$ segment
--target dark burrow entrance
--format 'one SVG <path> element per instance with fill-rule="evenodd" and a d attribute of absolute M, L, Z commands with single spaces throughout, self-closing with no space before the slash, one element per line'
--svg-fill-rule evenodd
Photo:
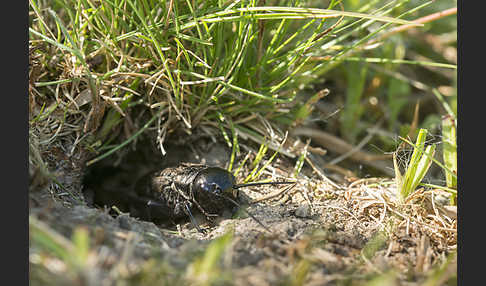
<path fill-rule="evenodd" d="M 83 178 L 83 193 L 88 206 L 98 208 L 105 208 L 113 216 L 117 216 L 121 213 L 128 213 L 133 217 L 143 220 L 153 222 L 165 228 L 174 228 L 178 223 L 190 222 L 189 219 L 162 219 L 165 215 L 159 206 L 150 204 L 148 199 L 137 196 L 135 189 L 143 180 L 147 180 L 149 175 L 156 171 L 162 170 L 169 167 L 174 167 L 183 162 L 197 163 L 226 168 L 229 161 L 231 150 L 223 143 L 215 141 L 208 137 L 199 137 L 198 139 L 186 144 L 169 143 L 164 145 L 167 153 L 164 157 L 150 138 L 143 139 L 137 143 L 136 149 L 128 151 L 124 154 L 118 154 L 107 158 L 88 167 Z M 198 223 L 208 222 L 201 213 L 195 211 L 194 217 Z M 221 214 L 223 218 L 234 215 L 238 208 L 235 208 Z M 240 202 L 245 203 L 246 199 L 242 196 Z M 216 218 L 212 222 L 216 222 L 220 219 Z"/>

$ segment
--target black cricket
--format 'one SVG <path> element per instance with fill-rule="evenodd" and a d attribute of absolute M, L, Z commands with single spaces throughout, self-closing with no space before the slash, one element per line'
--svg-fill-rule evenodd
<path fill-rule="evenodd" d="M 135 185 L 135 191 L 137 200 L 144 202 L 147 214 L 149 220 L 175 221 L 189 218 L 191 222 L 199 232 L 203 232 L 194 218 L 193 212 L 198 211 L 204 215 L 208 220 L 219 215 L 225 210 L 242 206 L 237 202 L 238 196 L 238 189 L 243 187 L 270 184 L 272 185 L 281 184 L 292 184 L 296 182 L 265 182 L 257 183 L 237 184 L 234 175 L 223 168 L 207 166 L 202 164 L 183 163 L 178 166 L 163 169 L 154 173 L 149 173 L 138 180 Z M 246 213 L 264 228 L 269 231 L 263 224 L 248 212 Z"/>

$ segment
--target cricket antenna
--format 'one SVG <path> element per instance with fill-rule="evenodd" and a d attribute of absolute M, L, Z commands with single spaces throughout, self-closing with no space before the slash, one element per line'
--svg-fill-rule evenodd
<path fill-rule="evenodd" d="M 282 182 L 259 182 L 251 183 L 237 184 L 233 186 L 233 189 L 237 189 L 243 187 L 253 186 L 262 185 L 270 185 L 287 184 L 293 184 L 297 182 L 284 181 Z"/>
<path fill-rule="evenodd" d="M 239 208 L 241 209 L 249 216 L 254 220 L 267 231 L 270 233 L 272 233 L 273 232 L 260 221 L 254 216 L 249 212 L 243 208 L 242 207 L 241 205 L 232 199 L 228 197 L 224 196 L 221 197 L 223 197 L 235 205 Z"/>

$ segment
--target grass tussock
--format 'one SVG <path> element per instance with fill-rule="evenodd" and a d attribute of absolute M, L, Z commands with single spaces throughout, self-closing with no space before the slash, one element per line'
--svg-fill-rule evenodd
<path fill-rule="evenodd" d="M 326 9 L 299 7 L 299 3 L 283 2 L 273 6 L 259 6 L 254 2 L 228 2 L 224 3 L 177 1 L 145 3 L 138 1 L 104 1 L 97 4 L 87 1 L 79 1 L 76 6 L 62 0 L 51 7 L 44 1 L 30 1 L 31 83 L 30 87 L 31 123 L 43 132 L 57 128 L 58 132 L 42 142 L 47 145 L 59 136 L 74 136 L 73 151 L 81 141 L 84 147 L 106 157 L 135 140 L 145 128 L 157 130 L 157 142 L 163 155 L 165 138 L 179 128 L 189 135 L 195 127 L 220 129 L 231 146 L 233 142 L 226 133 L 263 143 L 263 137 L 270 135 L 271 141 L 283 139 L 283 132 L 276 122 L 282 122 L 289 125 L 299 118 L 296 96 L 301 86 L 346 58 L 379 32 L 397 25 L 423 25 L 402 19 L 407 15 L 427 5 L 422 5 L 393 18 L 386 15 L 404 4 L 395 2 L 375 11 L 348 12 L 336 1 L 331 1 Z M 373 24 L 380 26 L 377 30 L 350 46 L 345 46 L 354 32 Z M 324 52 L 330 58 L 325 61 L 311 60 Z"/>

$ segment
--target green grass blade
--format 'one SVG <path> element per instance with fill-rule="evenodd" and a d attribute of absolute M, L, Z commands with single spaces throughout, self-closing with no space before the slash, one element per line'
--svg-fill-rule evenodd
<path fill-rule="evenodd" d="M 402 185 L 400 189 L 400 195 L 402 199 L 405 199 L 409 194 L 413 192 L 427 171 L 430 164 L 427 164 L 429 159 L 424 154 L 424 149 L 427 133 L 428 133 L 426 129 L 420 129 L 419 133 L 417 137 L 415 146 L 410 160 L 407 166 L 403 179 Z M 429 152 L 433 151 L 429 147 L 425 150 L 426 154 L 430 154 Z"/>
<path fill-rule="evenodd" d="M 443 159 L 445 166 L 455 174 L 457 174 L 457 153 L 456 134 L 456 130 L 455 121 L 453 117 L 449 116 L 444 116 L 442 119 L 443 153 Z M 446 180 L 446 184 L 448 188 L 457 189 L 457 177 L 454 177 L 450 172 L 445 172 Z M 451 204 L 456 205 L 456 195 L 451 196 Z"/>
<path fill-rule="evenodd" d="M 365 57 L 347 57 L 339 60 L 346 62 L 364 62 L 369 63 L 392 64 L 407 64 L 412 65 L 427 66 L 440 68 L 453 69 L 457 70 L 457 65 L 455 64 L 441 63 L 437 62 L 419 61 L 414 60 L 396 59 L 379 58 Z M 310 60 L 328 60 L 323 58 L 314 58 Z M 336 61 L 336 59 L 329 58 L 329 62 Z"/>
<path fill-rule="evenodd" d="M 420 183 L 425 176 L 432 162 L 433 161 L 429 158 L 434 156 L 436 147 L 435 143 L 426 147 L 426 149 L 419 162 L 417 166 L 416 172 L 413 177 L 410 189 L 410 191 L 414 191 L 416 188 Z"/>
<path fill-rule="evenodd" d="M 66 261 L 70 261 L 70 257 L 74 247 L 72 243 L 67 239 L 58 233 L 54 231 L 45 224 L 34 217 L 30 216 L 29 219 L 29 231 L 31 239 L 41 246 L 49 250 L 56 256 Z"/>
<path fill-rule="evenodd" d="M 367 19 L 384 22 L 397 24 L 421 26 L 424 24 L 418 24 L 410 21 L 384 16 L 380 16 L 354 12 L 350 12 L 326 9 L 294 7 L 285 7 L 265 6 L 263 7 L 245 7 L 221 11 L 201 17 L 196 21 L 190 22 L 181 27 L 182 30 L 193 27 L 198 23 L 203 22 L 210 23 L 232 21 L 240 21 L 246 19 L 295 19 L 328 18 L 341 17 L 341 16 Z"/>
<path fill-rule="evenodd" d="M 90 243 L 89 232 L 87 228 L 79 227 L 74 230 L 72 240 L 74 248 L 72 255 L 73 259 L 77 262 L 78 267 L 82 267 L 87 264 L 90 247 Z"/>
<path fill-rule="evenodd" d="M 452 176 L 456 178 L 457 178 L 457 174 L 456 174 L 451 170 L 440 162 L 435 159 L 436 158 L 430 157 L 431 160 L 436 164 L 443 169 Z M 415 148 L 422 150 L 422 152 L 424 151 L 423 147 L 421 147 L 409 141 L 409 140 L 399 136 L 399 139 L 405 142 Z"/>
<path fill-rule="evenodd" d="M 198 257 L 191 263 L 187 269 L 186 275 L 189 281 L 195 281 L 194 285 L 214 285 L 215 281 L 224 279 L 222 276 L 224 275 L 218 263 L 224 253 L 225 249 L 230 245 L 233 239 L 233 230 L 231 230 L 222 236 L 213 240 L 206 249 L 202 257 Z"/>
<path fill-rule="evenodd" d="M 440 92 L 435 88 L 433 88 L 432 91 L 433 93 L 440 102 L 450 117 L 455 117 L 455 115 L 452 109 L 448 103 L 446 101 Z"/>
<path fill-rule="evenodd" d="M 91 160 L 86 163 L 86 167 L 105 158 L 116 152 L 118 150 L 122 148 L 126 145 L 128 144 L 136 138 L 141 134 L 158 118 L 159 114 L 156 114 L 141 128 L 134 134 L 129 138 L 122 143 L 118 145 L 114 148 L 100 156 L 96 157 L 96 158 Z"/>

